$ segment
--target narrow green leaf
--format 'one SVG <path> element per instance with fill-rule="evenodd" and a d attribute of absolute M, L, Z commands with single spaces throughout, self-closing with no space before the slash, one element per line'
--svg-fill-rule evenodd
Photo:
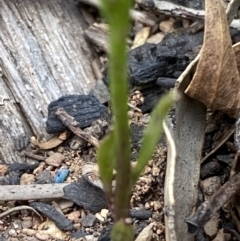
<path fill-rule="evenodd" d="M 136 182 L 144 168 L 147 164 L 150 159 L 159 140 L 163 131 L 163 124 L 162 126 L 163 121 L 174 102 L 174 97 L 176 100 L 176 93 L 171 92 L 162 97 L 157 105 L 154 109 L 151 115 L 150 122 L 146 130 L 145 130 L 141 149 L 140 150 L 139 157 L 136 165 L 132 172 L 132 186 Z"/>
<path fill-rule="evenodd" d="M 114 241 L 132 241 L 133 239 L 133 230 L 131 224 L 128 224 L 123 221 L 124 220 L 120 220 L 114 224 L 111 234 L 111 240 Z"/>
<path fill-rule="evenodd" d="M 114 147 L 113 136 L 113 132 L 110 132 L 109 134 L 105 136 L 103 140 L 101 141 L 100 146 L 97 152 L 97 158 L 100 171 L 100 173 L 101 179 L 104 185 L 106 192 L 111 193 L 112 187 L 112 183 L 114 164 Z"/>

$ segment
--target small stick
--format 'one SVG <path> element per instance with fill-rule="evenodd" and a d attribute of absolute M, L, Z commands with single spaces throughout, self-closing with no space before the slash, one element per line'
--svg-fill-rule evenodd
<path fill-rule="evenodd" d="M 238 173 L 235 175 L 227 182 L 221 187 L 206 201 L 199 206 L 193 216 L 191 217 L 186 218 L 185 221 L 190 229 L 188 230 L 192 233 L 194 233 L 207 222 L 216 211 L 217 211 L 225 204 L 229 201 L 239 192 L 240 188 L 240 173 Z"/>
<path fill-rule="evenodd" d="M 0 185 L 0 201 L 5 201 L 26 200 L 35 200 L 52 199 L 63 198 L 64 194 L 63 189 L 66 186 L 70 184 L 68 183 L 61 183 L 59 184 L 43 184 L 23 185 Z"/>
<path fill-rule="evenodd" d="M 202 164 L 212 155 L 221 147 L 224 145 L 222 144 L 225 144 L 228 139 L 234 134 L 235 128 L 231 129 L 233 130 L 229 130 L 231 131 L 222 138 L 222 139 L 212 151 L 211 151 L 202 159 L 201 164 Z"/>
<path fill-rule="evenodd" d="M 63 124 L 69 128 L 72 132 L 78 136 L 91 144 L 97 148 L 99 147 L 99 141 L 94 137 L 88 134 L 78 127 L 77 127 L 79 123 L 75 120 L 75 118 L 69 115 L 63 108 L 59 108 L 55 113 L 57 117 L 61 120 Z"/>
<path fill-rule="evenodd" d="M 21 153 L 22 156 L 26 156 L 36 160 L 43 161 L 45 161 L 46 158 L 35 154 L 31 152 L 26 152 L 28 151 L 23 150 Z"/>
<path fill-rule="evenodd" d="M 2 218 L 8 215 L 13 212 L 17 211 L 26 210 L 30 210 L 37 214 L 41 220 L 42 221 L 43 221 L 43 217 L 32 207 L 24 205 L 20 206 L 14 207 L 10 209 L 9 209 L 2 213 L 0 213 L 0 218 Z"/>

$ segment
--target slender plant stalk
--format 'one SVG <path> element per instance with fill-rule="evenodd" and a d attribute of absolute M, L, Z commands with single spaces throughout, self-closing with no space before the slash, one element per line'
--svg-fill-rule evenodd
<path fill-rule="evenodd" d="M 128 93 L 127 70 L 126 41 L 125 41 L 128 33 L 130 20 L 129 13 L 132 1 L 128 0 L 102 0 L 102 11 L 109 24 L 110 28 L 109 39 L 110 43 L 109 56 L 109 71 L 110 89 L 112 110 L 114 117 L 114 156 L 117 173 L 116 180 L 116 190 L 114 200 L 114 207 L 115 221 L 127 218 L 129 211 L 129 203 L 131 188 L 131 177 L 130 154 L 130 137 L 127 112 L 128 111 L 127 102 Z"/>

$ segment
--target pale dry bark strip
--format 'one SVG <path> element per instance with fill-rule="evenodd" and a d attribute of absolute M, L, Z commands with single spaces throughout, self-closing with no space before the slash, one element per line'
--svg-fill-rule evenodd
<path fill-rule="evenodd" d="M 63 189 L 66 186 L 70 184 L 68 183 L 62 183 L 60 184 L 43 184 L 23 185 L 0 185 L 0 201 L 5 201 L 26 200 L 35 200 L 52 199 L 63 198 L 64 194 Z"/>
<path fill-rule="evenodd" d="M 71 0 L 28 0 L 24 1 L 6 0 L 0 0 L 0 24 L 1 28 L 0 35 L 0 120 L 0 160 L 7 163 L 18 162 L 22 162 L 27 159 L 23 157 L 16 150 L 14 144 L 19 135 L 32 135 L 36 136 L 43 135 L 45 140 L 49 137 L 45 130 L 45 123 L 47 116 L 47 107 L 50 102 L 64 95 L 71 94 L 88 94 L 95 83 L 95 78 L 91 69 L 92 55 L 91 48 L 84 37 L 85 22 L 80 12 Z"/>

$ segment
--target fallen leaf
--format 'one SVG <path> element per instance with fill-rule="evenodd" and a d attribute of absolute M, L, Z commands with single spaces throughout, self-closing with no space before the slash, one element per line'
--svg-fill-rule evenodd
<path fill-rule="evenodd" d="M 150 223 L 148 226 L 143 229 L 135 240 L 136 241 L 151 241 L 152 239 L 153 232 L 152 229 L 154 225 L 154 223 Z"/>
<path fill-rule="evenodd" d="M 226 13 L 222 0 L 206 0 L 205 5 L 206 12 L 205 23 L 204 41 L 196 71 L 192 80 L 185 93 L 191 97 L 198 100 L 203 103 L 209 108 L 219 110 L 228 114 L 233 117 L 236 117 L 240 106 L 239 100 L 240 90 L 240 79 L 230 36 Z"/>
<path fill-rule="evenodd" d="M 48 234 L 52 237 L 58 239 L 66 240 L 67 235 L 64 232 L 57 228 L 57 227 L 52 221 L 48 220 L 46 221 L 40 225 L 39 224 L 38 230 L 41 230 L 43 233 Z"/>
<path fill-rule="evenodd" d="M 131 49 L 133 49 L 142 45 L 146 42 L 150 34 L 150 32 L 151 28 L 149 27 L 145 27 L 141 29 L 136 35 L 134 39 L 133 45 Z"/>
<path fill-rule="evenodd" d="M 61 135 L 56 135 L 52 137 L 52 138 L 45 142 L 40 142 L 34 137 L 31 138 L 30 142 L 34 145 L 40 148 L 41 149 L 46 150 L 54 148 L 58 146 L 68 137 L 69 133 L 64 132 L 64 133 L 59 134 Z"/>

